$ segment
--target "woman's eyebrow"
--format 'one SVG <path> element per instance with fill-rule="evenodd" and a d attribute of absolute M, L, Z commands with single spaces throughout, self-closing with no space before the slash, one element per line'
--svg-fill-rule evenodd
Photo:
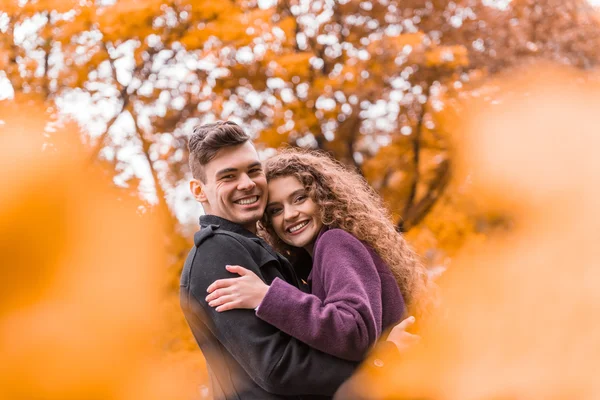
<path fill-rule="evenodd" d="M 299 189 L 291 193 L 288 197 L 289 198 L 295 197 L 296 196 L 306 191 L 305 190 L 304 188 L 301 189 Z"/>
<path fill-rule="evenodd" d="M 300 194 L 305 192 L 305 189 L 301 188 L 303 189 L 299 189 L 293 192 L 289 195 L 288 194 L 288 199 L 290 199 Z M 267 209 L 269 207 L 278 204 L 280 204 L 280 202 L 271 202 L 266 205 Z"/>

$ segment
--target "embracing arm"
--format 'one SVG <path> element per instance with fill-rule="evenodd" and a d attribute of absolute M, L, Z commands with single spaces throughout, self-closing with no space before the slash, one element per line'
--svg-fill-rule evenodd
<path fill-rule="evenodd" d="M 362 242 L 346 232 L 336 229 L 325 232 L 318 242 L 313 267 L 313 287 L 321 285 L 325 293 L 324 299 L 303 292 L 279 279 L 273 281 L 257 311 L 257 316 L 311 346 L 338 357 L 351 360 L 361 360 L 381 334 L 381 286 L 376 267 L 370 254 Z"/>
<path fill-rule="evenodd" d="M 192 306 L 202 308 L 193 315 L 205 313 L 211 323 L 205 325 L 222 344 L 255 382 L 265 390 L 272 393 L 289 395 L 306 394 L 332 395 L 340 384 L 352 374 L 355 364 L 331 356 L 314 349 L 284 333 L 256 317 L 254 311 L 241 309 L 220 313 L 208 305 L 205 300 L 208 286 L 216 280 L 235 276 L 225 269 L 225 265 L 242 265 L 260 276 L 260 270 L 247 250 L 232 237 L 219 238 L 219 245 L 196 251 L 190 284 L 189 296 Z"/>

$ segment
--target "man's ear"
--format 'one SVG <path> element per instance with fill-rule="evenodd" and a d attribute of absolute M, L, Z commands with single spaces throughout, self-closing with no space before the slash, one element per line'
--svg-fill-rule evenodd
<path fill-rule="evenodd" d="M 200 180 L 196 179 L 192 179 L 190 182 L 190 190 L 193 196 L 197 201 L 201 203 L 205 203 L 207 200 L 206 194 L 204 189 L 204 185 Z"/>

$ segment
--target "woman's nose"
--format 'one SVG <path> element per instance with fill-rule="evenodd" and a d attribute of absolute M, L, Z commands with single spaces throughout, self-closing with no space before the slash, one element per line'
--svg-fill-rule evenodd
<path fill-rule="evenodd" d="M 285 207 L 284 210 L 284 218 L 287 220 L 291 220 L 297 217 L 298 213 L 298 210 L 294 207 Z"/>

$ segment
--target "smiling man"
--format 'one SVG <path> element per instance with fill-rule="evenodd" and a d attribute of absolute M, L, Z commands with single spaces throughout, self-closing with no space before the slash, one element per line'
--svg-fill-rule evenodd
<path fill-rule="evenodd" d="M 194 246 L 188 256 L 181 275 L 180 300 L 185 317 L 207 361 L 214 399 L 307 399 L 330 398 L 343 381 L 348 378 L 356 367 L 356 363 L 339 359 L 316 350 L 280 331 L 256 317 L 253 310 L 233 310 L 220 314 L 206 303 L 207 289 L 215 280 L 238 276 L 226 271 L 226 265 L 241 265 L 252 271 L 268 284 L 278 277 L 306 291 L 289 262 L 256 235 L 256 223 L 264 212 L 267 200 L 267 183 L 256 151 L 249 138 L 239 126 L 231 122 L 219 122 L 195 128 L 189 142 L 190 162 L 193 178 L 190 184 L 191 193 L 202 205 L 206 214 L 200 217 L 201 230 L 194 235 Z"/>

